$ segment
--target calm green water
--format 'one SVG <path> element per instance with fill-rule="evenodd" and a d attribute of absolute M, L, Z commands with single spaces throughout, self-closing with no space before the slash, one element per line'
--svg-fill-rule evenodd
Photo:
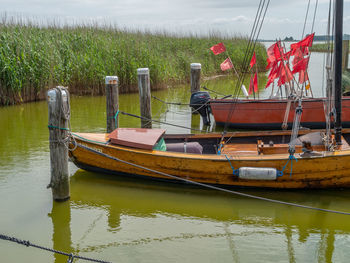
<path fill-rule="evenodd" d="M 46 189 L 50 175 L 46 101 L 11 107 L 0 108 L 0 187 L 0 233 L 31 241 L 32 243 L 88 257 L 118 262 L 348 262 L 350 255 L 350 217 L 313 211 L 254 200 L 188 186 L 142 181 L 136 181 L 80 170 L 70 162 L 69 167 L 71 175 L 71 200 L 64 203 L 52 202 L 51 189 Z M 243 190 L 248 193 L 290 202 L 336 210 L 350 211 L 350 190 L 324 191 L 273 191 Z M 105 97 L 72 97 L 71 102 L 71 123 L 73 131 L 90 132 L 105 132 Z M 0 240 L 1 262 L 67 262 L 67 257 L 54 255 L 48 252 Z M 170 122 L 197 128 L 201 126 L 198 116 L 191 118 L 187 106 L 166 106 L 154 100 L 152 100 L 153 115 Z M 170 101 L 187 102 L 189 97 L 188 87 L 171 87 L 167 90 L 153 93 L 159 98 Z M 139 114 L 138 94 L 120 95 L 120 107 L 122 111 Z M 141 120 L 121 115 L 120 127 L 138 127 Z M 228 85 L 227 81 L 205 83 L 208 87 L 223 91 L 222 85 Z M 163 125 L 171 133 L 190 131 Z"/>

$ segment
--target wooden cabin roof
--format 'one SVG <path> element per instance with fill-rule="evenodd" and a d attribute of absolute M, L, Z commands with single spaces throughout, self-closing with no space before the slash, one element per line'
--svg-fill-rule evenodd
<path fill-rule="evenodd" d="M 152 150 L 155 145 L 161 136 L 165 133 L 165 129 L 157 129 L 135 128 L 116 128 L 109 136 L 112 144 L 127 146 L 141 149 Z"/>

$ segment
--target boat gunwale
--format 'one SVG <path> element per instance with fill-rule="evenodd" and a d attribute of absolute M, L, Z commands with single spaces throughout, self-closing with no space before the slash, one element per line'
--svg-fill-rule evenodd
<path fill-rule="evenodd" d="M 269 98 L 263 99 L 246 99 L 240 98 L 236 99 L 232 98 L 224 98 L 220 99 L 216 98 L 212 98 L 209 100 L 209 104 L 213 103 L 217 103 L 221 104 L 222 103 L 226 103 L 226 104 L 234 102 L 235 103 L 285 103 L 289 101 L 289 100 L 284 98 L 280 99 Z M 303 103 L 304 102 L 316 102 L 325 101 L 329 98 L 323 97 L 319 97 L 317 98 L 302 98 Z M 343 95 L 342 100 L 350 100 L 350 96 L 344 96 Z"/>
<path fill-rule="evenodd" d="M 265 155 L 256 153 L 256 154 L 240 156 L 239 154 L 227 154 L 223 155 L 213 154 L 201 154 L 189 153 L 175 152 L 165 151 L 151 150 L 139 149 L 120 145 L 106 144 L 106 142 L 91 141 L 91 140 L 82 137 L 80 138 L 75 137 L 75 141 L 76 140 L 95 145 L 105 148 L 113 149 L 130 153 L 149 155 L 156 157 L 175 158 L 180 159 L 203 160 L 216 162 L 227 161 L 227 157 L 231 161 L 274 161 L 287 160 L 291 157 L 289 153 L 277 154 L 273 154 Z M 313 156 L 303 157 L 299 154 L 295 154 L 295 158 L 298 160 L 317 159 L 343 156 L 350 155 L 350 149 L 346 150 L 337 150 L 333 152 L 322 151 L 320 156 Z"/>

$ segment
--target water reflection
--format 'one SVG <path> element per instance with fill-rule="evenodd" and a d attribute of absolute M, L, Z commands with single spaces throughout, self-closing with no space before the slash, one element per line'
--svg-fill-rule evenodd
<path fill-rule="evenodd" d="M 168 184 L 141 180 L 136 181 L 126 178 L 87 172 L 79 169 L 71 179 L 71 205 L 73 213 L 81 213 L 81 210 L 88 211 L 102 211 L 89 218 L 89 224 L 87 233 L 80 233 L 78 245 L 72 245 L 70 238 L 70 209 L 69 202 L 63 203 L 55 203 L 51 215 L 54 227 L 53 240 L 55 249 L 85 253 L 105 251 L 109 249 L 145 246 L 152 244 L 166 242 L 175 243 L 179 241 L 220 239 L 226 244 L 233 262 L 245 262 L 251 258 L 247 255 L 249 248 L 241 244 L 254 245 L 257 254 L 262 253 L 263 244 L 256 245 L 257 240 L 266 239 L 268 245 L 273 246 L 277 235 L 284 250 L 289 262 L 298 262 L 300 258 L 308 258 L 300 248 L 302 244 L 310 249 L 306 254 L 317 255 L 319 262 L 332 262 L 335 247 L 336 237 L 348 237 L 350 230 L 350 222 L 345 216 L 268 203 L 203 189 L 181 184 Z M 245 190 L 245 192 L 271 198 L 330 209 L 347 210 L 350 191 L 277 191 Z M 183 232 L 183 226 L 179 225 L 180 233 L 175 229 L 179 219 L 190 222 L 196 226 L 203 224 L 207 225 L 209 229 L 198 231 L 189 227 Z M 92 240 L 97 233 L 99 237 L 104 236 L 103 240 L 96 243 Z M 272 260 L 273 256 L 265 251 L 263 256 Z M 149 226 L 149 230 L 144 229 L 140 232 L 132 232 L 143 227 Z M 161 229 L 163 225 L 174 229 L 165 231 Z M 153 225 L 152 220 L 159 223 Z"/>
<path fill-rule="evenodd" d="M 287 262 L 332 262 L 346 262 L 350 255 L 348 248 L 350 241 L 350 221 L 344 216 L 267 203 L 185 185 L 176 185 L 142 181 L 136 181 L 78 170 L 70 163 L 71 183 L 71 200 L 65 203 L 47 202 L 51 197 L 50 191 L 45 188 L 49 181 L 49 165 L 47 115 L 47 103 L 43 102 L 0 108 L 0 121 L 4 127 L 0 132 L 0 206 L 3 213 L 1 224 L 8 232 L 66 252 L 118 262 Z M 244 190 L 249 193 L 290 202 L 349 212 L 350 191 L 282 191 Z M 106 126 L 105 97 L 72 97 L 71 104 L 72 116 L 72 130 L 82 132 L 104 132 Z M 203 129 L 199 115 L 191 115 L 188 106 L 166 105 L 152 99 L 153 116 L 163 121 Z M 187 103 L 190 97 L 188 85 L 151 93 L 164 101 Z M 139 115 L 138 94 L 122 94 L 120 98 L 120 110 Z M 232 93 L 236 83 L 228 79 L 216 79 L 202 85 L 225 94 Z M 20 256 L 33 263 L 38 257 L 49 257 L 45 262 L 52 262 L 51 254 L 20 251 Z M 140 127 L 140 119 L 121 116 L 120 127 Z M 169 133 L 188 133 L 189 130 L 154 123 L 154 127 L 167 128 Z M 55 262 L 67 262 L 67 257 L 55 255 Z M 2 261 L 11 262 L 13 258 L 2 252 Z M 11 251 L 17 251 L 18 247 L 11 247 Z M 266 91 L 261 87 L 261 95 Z M 45 216 L 51 210 L 50 217 Z"/>
<path fill-rule="evenodd" d="M 74 253 L 71 238 L 71 211 L 70 202 L 68 201 L 66 202 L 53 202 L 52 210 L 49 216 L 52 220 L 53 230 L 52 235 L 53 249 L 55 250 L 62 251 L 68 253 Z M 63 262 L 67 262 L 67 256 L 62 255 L 54 253 L 55 263 Z"/>

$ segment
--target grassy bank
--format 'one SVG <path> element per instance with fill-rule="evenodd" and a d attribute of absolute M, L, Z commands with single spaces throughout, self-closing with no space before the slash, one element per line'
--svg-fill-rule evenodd
<path fill-rule="evenodd" d="M 328 48 L 328 44 L 324 43 L 314 43 L 312 47 L 309 49 L 313 52 L 328 52 L 333 50 L 333 44 L 331 44 L 329 50 Z"/>
<path fill-rule="evenodd" d="M 129 32 L 110 27 L 102 28 L 90 26 L 63 27 L 50 26 L 44 27 L 3 23 L 0 26 L 0 105 L 6 105 L 23 102 L 43 99 L 47 89 L 59 85 L 68 86 L 72 94 L 104 94 L 104 78 L 108 75 L 115 75 L 119 77 L 120 83 L 120 93 L 133 92 L 137 90 L 137 68 L 146 67 L 150 68 L 152 90 L 165 87 L 167 83 L 188 81 L 190 76 L 190 63 L 197 62 L 202 63 L 202 75 L 212 75 L 220 72 L 220 64 L 225 58 L 224 54 L 214 56 L 208 48 L 223 40 L 235 66 L 239 69 L 242 65 L 247 43 L 246 39 L 240 38 L 229 38 L 225 39 L 214 37 L 200 38 L 195 36 L 187 37 L 172 36 L 164 33 L 160 34 L 155 34 L 140 32 Z M 259 45 L 256 52 L 260 72 L 264 71 L 266 55 L 264 46 Z"/>

